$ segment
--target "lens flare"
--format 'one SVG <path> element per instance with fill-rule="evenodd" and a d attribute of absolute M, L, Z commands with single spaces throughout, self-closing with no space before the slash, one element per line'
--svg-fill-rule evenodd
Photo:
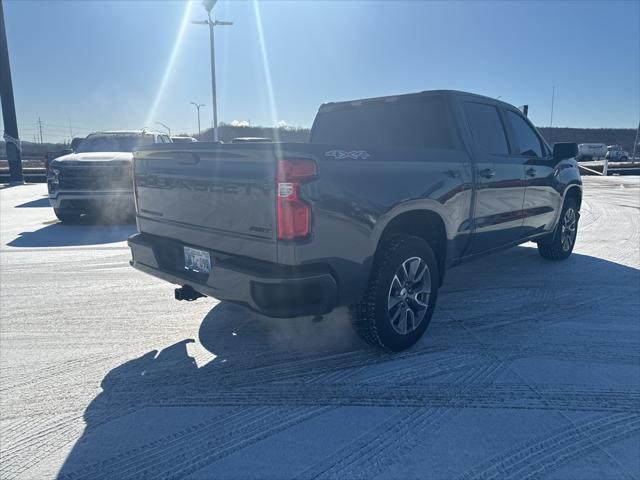
<path fill-rule="evenodd" d="M 188 1 L 185 5 L 184 11 L 180 27 L 170 56 L 151 108 L 146 116 L 145 125 L 148 126 L 154 123 L 154 118 L 157 112 L 160 103 L 163 99 L 167 84 L 173 70 L 175 62 L 181 47 L 186 29 L 189 23 L 189 19 L 194 1 Z"/>
<path fill-rule="evenodd" d="M 262 60 L 265 80 L 266 84 L 272 125 L 274 126 L 273 131 L 274 142 L 280 142 L 279 128 L 277 128 L 278 120 L 277 110 L 273 88 L 267 51 L 262 24 L 261 14 L 258 0 L 254 0 L 253 2 L 257 31 L 259 39 Z M 277 153 L 281 158 L 279 145 L 276 143 Z"/>

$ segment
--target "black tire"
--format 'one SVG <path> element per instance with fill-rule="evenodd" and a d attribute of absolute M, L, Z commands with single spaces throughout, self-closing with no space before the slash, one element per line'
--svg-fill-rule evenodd
<path fill-rule="evenodd" d="M 421 338 L 428 326 L 434 311 L 438 293 L 439 277 L 438 265 L 433 251 L 429 244 L 418 237 L 406 235 L 394 235 L 383 241 L 376 256 L 368 287 L 362 301 L 349 307 L 352 326 L 361 338 L 372 345 L 379 346 L 392 351 L 400 351 L 409 348 Z M 403 266 L 413 270 L 413 282 L 410 275 L 400 282 Z"/>
<path fill-rule="evenodd" d="M 57 218 L 63 223 L 76 223 L 80 220 L 81 212 L 74 210 L 61 210 L 54 207 L 54 212 Z"/>
<path fill-rule="evenodd" d="M 620 162 L 624 162 L 628 161 L 628 158 L 626 156 L 622 156 L 619 160 Z"/>
<path fill-rule="evenodd" d="M 565 199 L 565 202 L 558 223 L 552 237 L 546 241 L 538 242 L 538 251 L 542 258 L 555 261 L 564 260 L 570 256 L 573 250 L 577 236 L 579 214 L 576 201 L 572 198 Z"/>

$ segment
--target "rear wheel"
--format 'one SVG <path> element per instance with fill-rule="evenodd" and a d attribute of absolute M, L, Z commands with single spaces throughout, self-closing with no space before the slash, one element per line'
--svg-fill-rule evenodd
<path fill-rule="evenodd" d="M 395 235 L 384 241 L 376 259 L 368 288 L 362 301 L 350 307 L 350 315 L 354 329 L 368 343 L 394 351 L 400 351 L 408 348 L 419 340 L 427 328 L 435 309 L 439 280 L 438 266 L 433 251 L 427 242 L 417 237 L 406 235 Z"/>
<path fill-rule="evenodd" d="M 550 260 L 564 260 L 570 256 L 574 247 L 577 235 L 578 221 L 579 216 L 576 201 L 570 197 L 565 202 L 560 219 L 557 225 L 552 238 L 547 241 L 538 243 L 538 250 L 540 255 L 544 258 Z"/>
<path fill-rule="evenodd" d="M 75 223 L 79 221 L 82 212 L 75 210 L 63 210 L 54 208 L 54 212 L 57 218 L 63 223 Z"/>
<path fill-rule="evenodd" d="M 620 162 L 624 162 L 628 161 L 628 158 L 626 156 L 622 156 L 619 160 Z"/>

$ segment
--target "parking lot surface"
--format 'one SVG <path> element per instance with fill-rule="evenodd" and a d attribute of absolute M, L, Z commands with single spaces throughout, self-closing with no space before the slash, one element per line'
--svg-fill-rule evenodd
<path fill-rule="evenodd" d="M 595 479 L 640 478 L 640 179 L 636 177 L 587 177 L 576 249 L 569 261 L 557 263 L 542 260 L 532 243 L 450 270 L 431 324 L 424 338 L 414 348 L 399 354 L 382 353 L 363 344 L 352 334 L 344 308 L 321 319 L 269 319 L 237 306 L 207 298 L 190 303 L 173 301 L 173 287 L 130 268 L 126 237 L 135 231 L 135 225 L 59 225 L 47 203 L 45 184 L 1 188 L 0 281 L 0 479 L 201 478 L 231 479 L 284 478 Z"/>

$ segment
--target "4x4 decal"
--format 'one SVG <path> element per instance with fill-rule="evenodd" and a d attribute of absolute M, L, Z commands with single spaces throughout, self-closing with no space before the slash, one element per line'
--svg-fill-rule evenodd
<path fill-rule="evenodd" d="M 354 159 L 366 159 L 370 157 L 370 155 L 367 151 L 361 150 L 354 151 L 336 150 L 331 150 L 324 153 L 325 157 L 332 157 L 336 159 L 347 159 L 345 158 Z"/>

